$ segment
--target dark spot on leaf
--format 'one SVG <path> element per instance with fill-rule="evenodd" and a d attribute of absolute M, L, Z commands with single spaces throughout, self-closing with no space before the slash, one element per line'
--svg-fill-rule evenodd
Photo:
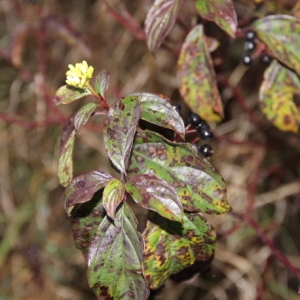
<path fill-rule="evenodd" d="M 125 104 L 119 103 L 119 108 L 120 110 L 124 110 L 125 106 L 123 105 Z"/>
<path fill-rule="evenodd" d="M 79 180 L 81 181 L 78 181 L 76 185 L 81 188 L 84 188 L 85 186 L 85 181 L 83 180 Z"/>
<path fill-rule="evenodd" d="M 289 115 L 285 115 L 284 118 L 284 123 L 287 125 L 291 123 L 291 119 Z"/>

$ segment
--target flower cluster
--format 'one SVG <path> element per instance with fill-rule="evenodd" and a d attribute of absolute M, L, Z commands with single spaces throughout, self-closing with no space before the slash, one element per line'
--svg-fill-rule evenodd
<path fill-rule="evenodd" d="M 87 62 L 83 61 L 82 63 L 76 63 L 76 65 L 75 66 L 70 64 L 68 65 L 69 69 L 66 73 L 67 78 L 66 81 L 67 84 L 74 87 L 83 88 L 87 85 L 89 81 L 92 77 L 94 69 L 92 66 L 88 66 Z"/>

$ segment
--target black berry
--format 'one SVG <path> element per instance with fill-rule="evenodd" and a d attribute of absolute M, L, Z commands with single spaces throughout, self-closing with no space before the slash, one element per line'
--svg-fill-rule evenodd
<path fill-rule="evenodd" d="M 247 30 L 244 35 L 245 40 L 252 41 L 256 38 L 256 33 L 252 30 Z"/>
<path fill-rule="evenodd" d="M 255 50 L 256 48 L 256 43 L 253 41 L 247 41 L 246 40 L 245 45 L 244 47 L 247 52 L 251 52 Z"/>
<path fill-rule="evenodd" d="M 203 155 L 204 157 L 208 157 L 212 156 L 213 152 L 212 147 L 208 144 L 204 144 L 199 147 L 198 148 L 199 153 Z"/>
<path fill-rule="evenodd" d="M 251 66 L 253 61 L 250 55 L 245 55 L 242 60 L 243 64 L 246 66 Z"/>
<path fill-rule="evenodd" d="M 264 65 L 269 65 L 271 61 L 272 60 L 270 56 L 265 54 L 266 55 L 262 55 L 260 58 L 260 62 Z"/>
<path fill-rule="evenodd" d="M 192 113 L 188 116 L 188 123 L 192 126 L 196 127 L 202 122 L 204 121 L 202 119 L 198 114 Z"/>
<path fill-rule="evenodd" d="M 173 102 L 171 103 L 170 103 L 174 110 L 180 115 L 181 115 L 181 105 L 179 103 Z"/>
<path fill-rule="evenodd" d="M 201 126 L 202 127 L 198 127 L 198 131 L 199 135 L 202 140 L 209 140 L 213 138 L 213 133 L 211 129 L 209 128 L 211 127 L 205 127 L 207 126 L 203 127 Z"/>
<path fill-rule="evenodd" d="M 201 130 L 208 129 L 210 130 L 210 126 L 209 125 L 206 121 L 202 120 L 198 125 L 198 128 L 197 129 L 199 133 Z"/>

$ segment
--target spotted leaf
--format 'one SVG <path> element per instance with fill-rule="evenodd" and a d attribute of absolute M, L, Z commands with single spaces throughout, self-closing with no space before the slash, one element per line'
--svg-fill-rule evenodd
<path fill-rule="evenodd" d="M 162 127 L 167 128 L 173 130 L 179 134 L 183 139 L 185 135 L 185 128 L 184 123 L 182 119 L 167 100 L 161 95 L 154 94 L 150 93 L 138 93 L 134 95 L 139 96 L 142 112 L 141 119 Z"/>
<path fill-rule="evenodd" d="M 88 280 L 90 287 L 94 288 L 96 295 L 103 298 L 105 296 L 109 299 L 124 299 L 146 300 L 149 294 L 149 291 L 145 280 L 142 274 L 143 239 L 137 231 L 137 222 L 134 215 L 128 205 L 125 202 L 118 210 L 113 222 L 107 217 L 104 218 L 99 226 L 94 238 L 90 244 L 90 249 L 88 255 Z"/>
<path fill-rule="evenodd" d="M 182 47 L 178 62 L 178 69 L 179 89 L 182 96 L 187 105 L 190 107 L 193 112 L 199 114 L 205 121 L 220 121 L 223 116 L 223 107 L 217 86 L 216 77 L 210 55 L 206 43 L 202 25 L 199 25 L 190 31 Z"/>
<path fill-rule="evenodd" d="M 123 173 L 126 173 L 129 158 L 131 151 L 133 140 L 138 122 L 141 116 L 141 110 L 138 98 L 138 96 L 131 95 L 123 98 L 115 102 L 110 108 L 104 123 L 104 129 L 103 133 L 104 137 L 104 142 L 107 153 L 112 162 L 117 168 L 117 169 Z"/>
<path fill-rule="evenodd" d="M 98 190 L 106 186 L 108 182 L 112 180 L 112 176 L 106 173 L 98 171 L 93 171 L 77 177 L 76 177 L 65 190 L 65 209 L 69 216 L 72 210 L 76 204 L 88 202 Z"/>
<path fill-rule="evenodd" d="M 153 175 L 149 174 L 137 174 L 129 177 L 127 182 L 125 186 L 127 191 L 132 197 L 135 202 L 143 207 L 157 212 L 162 216 L 171 220 L 180 221 L 181 223 L 183 215 L 182 205 L 178 196 L 175 189 L 169 184 L 165 181 L 160 179 Z"/>
<path fill-rule="evenodd" d="M 300 20 L 294 17 L 286 15 L 272 15 L 260 19 L 256 21 L 252 24 L 252 28 L 257 32 L 258 39 L 262 41 L 266 46 L 268 50 L 273 56 L 293 70 L 295 70 L 300 76 L 300 58 L 299 54 L 300 44 Z"/>
<path fill-rule="evenodd" d="M 201 214 L 191 213 L 183 215 L 183 223 L 176 222 L 165 219 L 154 213 L 150 213 L 149 220 L 143 235 L 145 241 L 144 260 L 144 274 L 151 289 L 155 289 L 161 286 L 170 275 L 174 274 L 191 265 L 196 261 L 204 261 L 210 259 L 214 252 L 215 235 L 211 227 Z"/>
<path fill-rule="evenodd" d="M 100 224 L 106 215 L 106 213 L 102 203 L 102 196 L 103 190 L 95 193 L 90 201 L 80 204 L 75 205 L 75 207 L 72 212 L 72 227 L 73 237 L 75 242 L 75 246 L 82 251 L 85 258 L 87 259 L 87 257 L 91 241 L 93 240 Z"/>
<path fill-rule="evenodd" d="M 293 100 L 294 94 L 300 94 L 300 80 L 298 75 L 275 60 L 274 60 L 265 72 L 264 79 L 259 91 L 260 104 L 262 111 L 269 121 L 270 121 L 278 128 L 283 131 L 288 131 L 297 132 L 300 122 L 300 112 Z"/>
<path fill-rule="evenodd" d="M 237 26 L 237 16 L 233 4 L 232 0 L 196 0 L 196 8 L 201 17 L 210 21 L 215 22 L 219 26 L 226 32 L 233 37 L 235 37 Z"/>
<path fill-rule="evenodd" d="M 128 171 L 129 175 L 140 174 L 152 174 L 166 181 L 174 187 L 182 203 L 185 210 L 203 212 L 213 214 L 227 213 L 230 207 L 226 199 L 226 187 L 223 179 L 205 159 L 199 156 L 194 148 L 191 144 L 183 143 L 171 143 L 156 133 L 149 131 L 144 131 L 138 130 L 134 143 Z"/>

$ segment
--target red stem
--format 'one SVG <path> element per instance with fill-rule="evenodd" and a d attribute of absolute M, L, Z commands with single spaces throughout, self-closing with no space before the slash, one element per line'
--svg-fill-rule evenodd
<path fill-rule="evenodd" d="M 231 214 L 239 219 L 244 220 L 256 231 L 258 235 L 261 239 L 271 250 L 273 255 L 279 260 L 293 273 L 297 276 L 300 274 L 298 269 L 294 266 L 291 263 L 286 257 L 286 256 L 277 249 L 272 241 L 265 233 L 261 228 L 257 222 L 250 216 L 247 213 L 243 215 L 233 212 L 231 212 Z"/>

